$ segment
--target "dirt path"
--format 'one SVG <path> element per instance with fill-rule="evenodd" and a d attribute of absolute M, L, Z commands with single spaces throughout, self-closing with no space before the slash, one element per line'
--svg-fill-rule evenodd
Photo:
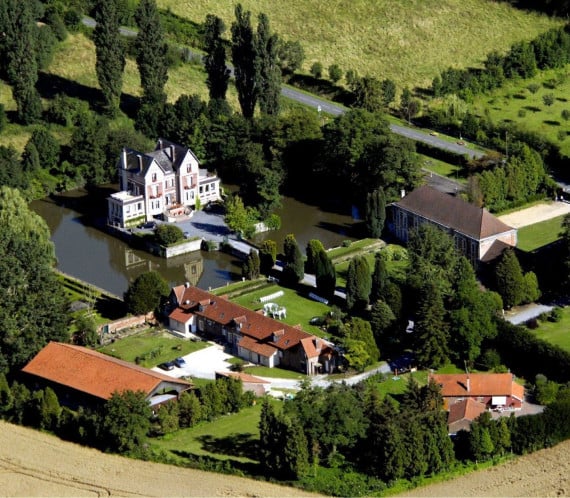
<path fill-rule="evenodd" d="M 93 449 L 62 441 L 50 435 L 0 421 L 0 496 L 147 496 L 168 497 L 181 496 L 222 497 L 245 496 L 281 497 L 306 496 L 310 494 L 300 490 L 242 478 L 128 459 L 113 455 L 107 455 Z"/>
<path fill-rule="evenodd" d="M 504 223 L 515 228 L 519 228 L 530 225 L 570 213 L 570 203 L 566 202 L 551 202 L 547 203 L 541 203 L 534 206 L 501 216 L 498 218 Z"/>
<path fill-rule="evenodd" d="M 543 450 L 517 459 L 504 464 L 473 473 L 445 482 L 419 488 L 398 496 L 434 497 L 523 497 L 570 496 L 570 440 L 551 449 Z"/>

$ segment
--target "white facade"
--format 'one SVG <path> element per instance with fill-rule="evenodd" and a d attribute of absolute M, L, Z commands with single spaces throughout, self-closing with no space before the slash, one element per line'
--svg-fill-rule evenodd
<path fill-rule="evenodd" d="M 178 215 L 187 214 L 196 204 L 199 197 L 201 206 L 220 199 L 220 180 L 215 176 L 210 176 L 206 169 L 200 169 L 198 160 L 189 148 L 172 143 L 163 139 L 159 139 L 156 148 L 153 152 L 143 153 L 130 149 L 124 148 L 118 163 L 120 192 L 111 195 L 108 199 L 108 223 L 123 228 L 145 221 L 150 221 L 155 217 L 169 212 Z M 137 207 L 132 207 L 133 202 Z"/>

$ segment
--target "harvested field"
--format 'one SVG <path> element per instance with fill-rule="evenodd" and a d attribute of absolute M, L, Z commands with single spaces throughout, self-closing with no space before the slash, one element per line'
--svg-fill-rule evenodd
<path fill-rule="evenodd" d="M 60 440 L 53 436 L 0 421 L 0 470 L 1 496 L 8 496 L 165 496 L 258 496 L 271 497 L 307 496 L 310 494 L 297 489 L 237 477 L 129 459 L 114 455 L 108 455 L 95 450 Z"/>
<path fill-rule="evenodd" d="M 309 493 L 300 490 L 242 478 L 128 459 L 114 455 L 107 455 L 95 450 L 59 440 L 53 436 L 0 421 L 0 482 L 2 486 L 2 496 L 95 496 L 103 494 L 113 496 L 275 496 L 309 496 Z M 570 440 L 550 449 L 541 451 L 498 466 L 469 474 L 449 481 L 411 490 L 405 496 L 570 496 Z"/>
<path fill-rule="evenodd" d="M 566 441 L 553 448 L 540 451 L 500 465 L 459 477 L 453 480 L 415 489 L 398 496 L 437 497 L 469 497 L 473 496 L 482 497 L 487 496 L 491 497 L 570 496 L 570 441 Z"/>

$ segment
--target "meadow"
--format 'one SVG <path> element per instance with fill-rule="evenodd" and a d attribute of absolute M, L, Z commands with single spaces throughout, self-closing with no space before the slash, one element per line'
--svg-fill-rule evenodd
<path fill-rule="evenodd" d="M 301 42 L 306 55 L 303 72 L 307 73 L 314 62 L 321 62 L 325 70 L 332 64 L 338 64 L 343 71 L 356 70 L 360 74 L 392 79 L 400 87 L 428 86 L 435 75 L 450 66 L 459 67 L 478 66 L 491 50 L 505 51 L 516 41 L 532 39 L 545 30 L 561 25 L 562 21 L 512 8 L 507 3 L 484 0 L 351 0 L 329 0 L 325 2 L 317 0 L 290 0 L 286 2 L 270 0 L 241 0 L 244 9 L 251 11 L 255 26 L 259 12 L 268 13 L 272 27 L 283 39 Z M 234 19 L 235 2 L 221 2 L 213 0 L 157 0 L 158 5 L 192 21 L 202 23 L 207 14 L 215 14 L 225 21 L 228 31 Z"/>
<path fill-rule="evenodd" d="M 569 352 L 570 352 L 570 306 L 566 306 L 562 308 L 562 314 L 561 318 L 558 322 L 554 322 L 546 320 L 540 320 L 538 328 L 532 330 L 533 333 L 539 338 L 545 341 L 556 345 Z"/>
<path fill-rule="evenodd" d="M 495 124 L 514 123 L 523 129 L 535 132 L 559 145 L 562 155 L 570 157 L 570 99 L 570 70 L 568 66 L 562 69 L 539 72 L 534 78 L 522 80 L 510 80 L 501 88 L 489 93 L 476 96 L 472 105 L 474 112 L 481 117 L 488 115 Z M 561 114 L 565 111 L 566 120 Z M 545 99 L 551 104 L 545 103 Z"/>

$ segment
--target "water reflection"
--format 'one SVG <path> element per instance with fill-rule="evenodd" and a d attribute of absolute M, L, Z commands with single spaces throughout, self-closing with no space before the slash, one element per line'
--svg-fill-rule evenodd
<path fill-rule="evenodd" d="M 113 188 L 104 186 L 94 195 L 88 195 L 86 191 L 78 190 L 64 194 L 55 201 L 48 199 L 32 202 L 30 207 L 45 219 L 51 232 L 58 260 L 58 269 L 121 296 L 128 287 L 129 283 L 142 273 L 152 270 L 159 272 L 171 286 L 187 281 L 204 289 L 219 287 L 241 278 L 241 263 L 236 257 L 220 252 L 195 252 L 167 260 L 153 256 L 143 251 L 134 250 L 122 241 L 99 229 L 106 216 L 105 189 Z M 278 213 L 282 219 L 282 229 L 257 235 L 255 243 L 267 239 L 275 240 L 280 251 L 286 234 L 294 233 L 303 253 L 309 240 L 315 238 L 320 240 L 325 247 L 340 245 L 343 240 L 351 239 L 351 229 L 353 221 L 350 216 L 322 210 L 291 198 L 283 197 L 283 206 Z"/>

